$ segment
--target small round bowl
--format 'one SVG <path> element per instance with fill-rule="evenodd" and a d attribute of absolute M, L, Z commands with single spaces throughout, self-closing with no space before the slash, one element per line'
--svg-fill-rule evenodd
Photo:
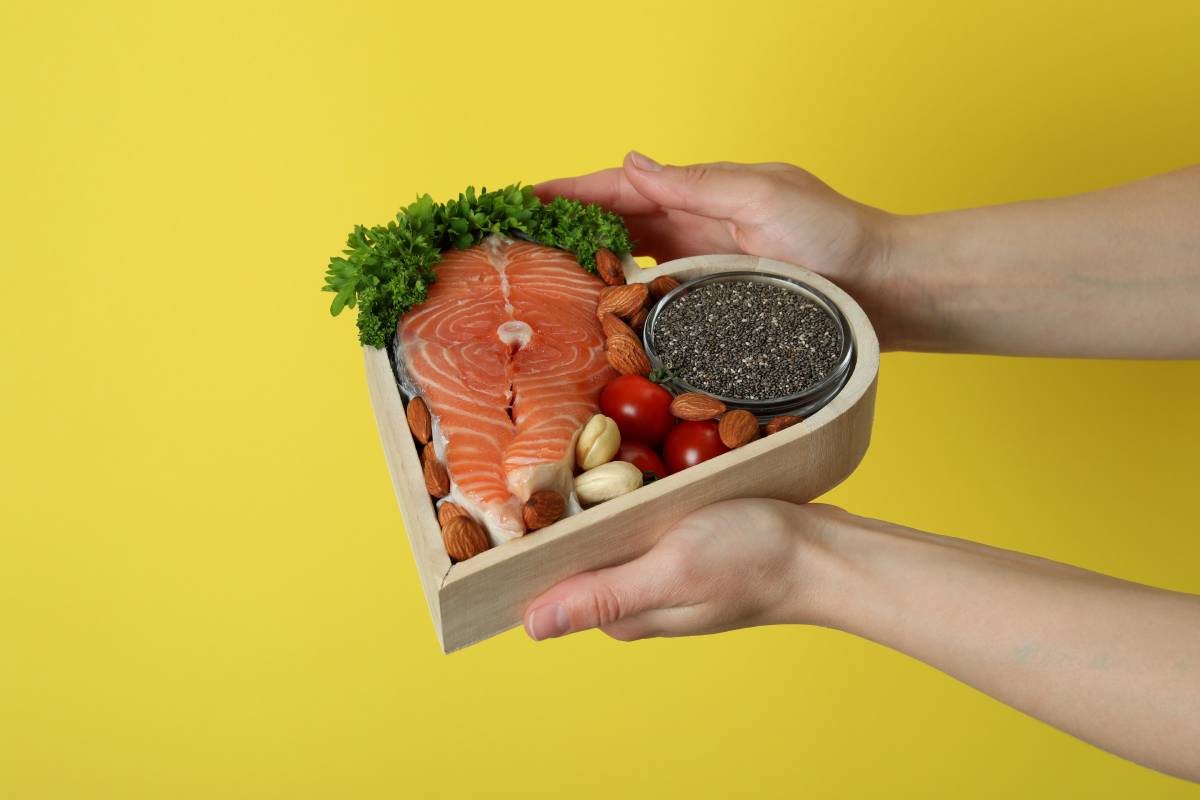
<path fill-rule="evenodd" d="M 757 282 L 775 285 L 802 297 L 824 311 L 836 324 L 840 339 L 840 351 L 835 365 L 821 381 L 796 394 L 759 400 L 723 396 L 695 387 L 675 376 L 667 383 L 677 392 L 698 392 L 716 397 L 729 408 L 737 408 L 749 411 L 764 421 L 779 415 L 809 417 L 829 402 L 844 386 L 853 369 L 856 349 L 852 330 L 841 310 L 824 293 L 796 278 L 771 272 L 752 270 L 732 270 L 707 274 L 684 283 L 664 295 L 650 310 L 643 328 L 643 341 L 646 352 L 653 366 L 660 369 L 664 364 L 655 347 L 655 325 L 662 312 L 690 292 L 702 286 L 724 282 Z"/>

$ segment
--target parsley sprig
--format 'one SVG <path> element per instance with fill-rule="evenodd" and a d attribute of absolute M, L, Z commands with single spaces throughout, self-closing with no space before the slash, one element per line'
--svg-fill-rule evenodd
<path fill-rule="evenodd" d="M 633 249 L 621 217 L 598 206 L 560 197 L 543 205 L 528 186 L 512 185 L 500 190 L 477 192 L 470 186 L 455 199 L 439 205 L 426 193 L 384 225 L 354 227 L 342 256 L 331 258 L 322 290 L 336 294 L 329 310 L 336 317 L 345 308 L 358 308 L 359 339 L 362 344 L 383 348 L 394 332 L 401 315 L 426 299 L 430 285 L 437 279 L 435 267 L 446 248 L 468 249 L 490 234 L 521 235 L 540 243 L 570 251 L 587 271 L 596 271 L 595 252 L 602 247 L 622 254 Z"/>

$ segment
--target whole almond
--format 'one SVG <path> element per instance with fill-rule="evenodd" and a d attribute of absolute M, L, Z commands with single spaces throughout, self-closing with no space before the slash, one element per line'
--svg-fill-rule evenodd
<path fill-rule="evenodd" d="M 670 405 L 670 410 L 673 415 L 681 419 L 692 421 L 702 421 L 716 418 L 725 412 L 726 408 L 723 402 L 714 397 L 696 392 L 689 392 L 675 396 Z"/>
<path fill-rule="evenodd" d="M 479 524 L 469 516 L 458 516 L 449 520 L 442 530 L 443 541 L 447 552 L 454 561 L 463 561 L 488 549 L 490 545 L 488 538 Z"/>
<path fill-rule="evenodd" d="M 718 431 L 720 438 L 725 445 L 731 449 L 740 447 L 759 438 L 759 427 L 757 419 L 752 413 L 741 409 L 736 409 L 727 413 L 721 418 Z"/>
<path fill-rule="evenodd" d="M 595 255 L 597 272 L 606 285 L 613 286 L 624 285 L 626 281 L 621 261 L 616 255 L 606 248 L 599 248 Z"/>
<path fill-rule="evenodd" d="M 419 397 L 415 397 L 409 402 L 406 412 L 407 421 L 411 432 L 418 442 L 425 444 L 429 442 L 432 434 L 431 427 L 431 416 L 425 401 Z"/>
<path fill-rule="evenodd" d="M 636 337 L 634 330 L 620 318 L 609 312 L 605 312 L 600 319 L 602 329 L 606 337 L 623 334 Z"/>
<path fill-rule="evenodd" d="M 799 423 L 803 421 L 801 417 L 788 415 L 783 415 L 772 418 L 765 426 L 765 430 L 768 435 L 778 432 Z"/>
<path fill-rule="evenodd" d="M 624 335 L 610 336 L 606 341 L 607 359 L 610 365 L 619 373 L 624 375 L 635 374 L 645 376 L 649 374 L 651 367 L 647 356 L 642 346 L 635 337 Z"/>
<path fill-rule="evenodd" d="M 523 509 L 523 519 L 528 530 L 532 531 L 547 527 L 561 518 L 565 511 L 566 503 L 562 495 L 552 490 L 542 490 L 533 493 L 526 502 Z"/>
<path fill-rule="evenodd" d="M 664 275 L 655 278 L 650 282 L 649 289 L 651 295 L 656 301 L 673 289 L 680 285 L 679 281 L 671 276 Z"/>
<path fill-rule="evenodd" d="M 620 286 L 612 286 L 601 290 L 597 311 L 597 317 L 601 318 L 604 313 L 610 313 L 627 320 L 648 303 L 649 297 L 649 292 L 645 284 L 637 283 Z"/>
<path fill-rule="evenodd" d="M 462 507 L 450 501 L 445 501 L 437 506 L 437 517 L 440 526 L 445 527 L 450 520 L 456 517 L 470 515 Z"/>
<path fill-rule="evenodd" d="M 446 496 L 450 490 L 449 477 L 445 466 L 431 453 L 428 457 L 424 458 L 423 473 L 425 485 L 429 494 L 436 499 Z"/>
<path fill-rule="evenodd" d="M 648 316 L 648 309 L 642 308 L 637 311 L 630 320 L 629 324 L 636 333 L 640 336 L 644 327 L 644 324 Z"/>

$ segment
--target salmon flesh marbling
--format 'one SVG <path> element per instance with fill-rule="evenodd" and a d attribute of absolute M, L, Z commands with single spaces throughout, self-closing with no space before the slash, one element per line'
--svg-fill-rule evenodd
<path fill-rule="evenodd" d="M 603 332 L 595 314 L 602 281 L 583 270 L 570 253 L 532 243 L 493 236 L 470 249 L 445 251 L 426 300 L 401 317 L 397 333 L 396 357 L 412 387 L 425 398 L 438 432 L 434 444 L 451 477 L 452 498 L 486 526 L 494 545 L 523 534 L 522 505 L 532 492 L 550 488 L 570 498 L 576 436 L 581 426 L 596 411 L 599 392 L 615 374 L 606 361 Z"/>

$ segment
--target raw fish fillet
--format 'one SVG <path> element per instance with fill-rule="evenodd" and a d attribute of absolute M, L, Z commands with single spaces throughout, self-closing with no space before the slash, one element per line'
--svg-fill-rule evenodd
<path fill-rule="evenodd" d="M 606 362 L 603 333 L 595 314 L 602 282 L 582 269 L 569 252 L 494 236 L 471 249 L 445 251 L 426 301 L 408 312 L 399 322 L 397 355 L 414 387 L 424 396 L 435 422 L 435 445 L 452 478 L 452 498 L 486 526 L 494 545 L 523 534 L 522 505 L 532 492 L 551 488 L 568 498 L 571 494 L 575 439 L 582 424 L 597 411 L 598 392 L 615 374 Z"/>

